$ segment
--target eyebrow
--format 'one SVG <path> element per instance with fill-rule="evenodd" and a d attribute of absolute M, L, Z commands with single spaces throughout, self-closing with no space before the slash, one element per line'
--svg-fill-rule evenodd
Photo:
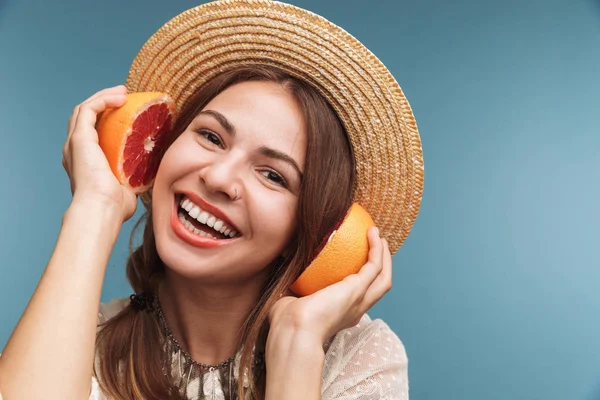
<path fill-rule="evenodd" d="M 271 158 L 278 159 L 291 165 L 296 171 L 301 181 L 303 177 L 303 174 L 298 165 L 294 159 L 288 155 L 278 150 L 264 146 L 259 149 L 260 153 L 265 156 Z"/>
<path fill-rule="evenodd" d="M 303 174 L 300 168 L 297 163 L 293 158 L 286 154 L 280 151 L 266 146 L 262 146 L 259 150 L 260 154 L 270 158 L 277 159 L 287 163 L 293 167 L 296 171 L 302 181 Z M 226 117 L 222 114 L 214 110 L 203 110 L 199 115 L 207 115 L 212 116 L 233 138 L 236 133 L 235 128 Z"/>
<path fill-rule="evenodd" d="M 200 115 L 209 115 L 216 119 L 219 123 L 231 136 L 235 136 L 236 132 L 234 127 L 227 119 L 224 115 L 216 111 L 212 110 L 204 110 L 200 112 Z"/>

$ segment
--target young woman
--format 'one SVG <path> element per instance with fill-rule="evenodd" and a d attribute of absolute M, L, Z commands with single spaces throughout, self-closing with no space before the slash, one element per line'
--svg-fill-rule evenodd
<path fill-rule="evenodd" d="M 391 255 L 408 233 L 418 210 L 422 185 L 422 159 L 414 119 L 398 86 L 374 56 L 362 62 L 367 75 L 354 73 L 338 62 L 327 62 L 320 76 L 338 73 L 354 76 L 343 86 L 307 75 L 303 58 L 275 57 L 276 44 L 261 58 L 255 46 L 274 40 L 266 35 L 228 34 L 229 29 L 275 29 L 290 49 L 306 48 L 306 34 L 287 28 L 309 22 L 327 26 L 337 46 L 363 51 L 358 42 L 330 23 L 298 8 L 269 1 L 239 1 L 214 2 L 179 15 L 153 36 L 134 61 L 127 85 L 130 91 L 160 90 L 171 94 L 180 108 L 151 190 L 142 196 L 146 221 L 142 244 L 129 256 L 126 273 L 136 294 L 98 306 L 107 261 L 122 224 L 136 211 L 136 196 L 116 181 L 97 143 L 96 118 L 101 111 L 125 104 L 125 86 L 103 89 L 76 107 L 69 122 L 63 162 L 72 185 L 73 201 L 65 214 L 58 241 L 42 279 L 0 358 L 0 383 L 6 400 L 17 399 L 408 399 L 407 361 L 402 343 L 383 321 L 372 321 L 365 313 L 391 288 Z M 360 272 L 307 297 L 297 298 L 287 290 L 313 259 L 352 203 L 359 199 L 380 227 L 369 230 L 369 259 Z M 185 53 L 176 51 L 190 45 L 184 32 L 203 33 L 202 47 L 216 39 L 215 46 Z M 216 57 L 210 50 L 229 54 L 229 59 Z M 385 104 L 383 113 L 372 104 L 378 100 Z M 211 24 L 222 37 L 210 36 Z M 156 45 L 160 38 L 173 47 Z"/>

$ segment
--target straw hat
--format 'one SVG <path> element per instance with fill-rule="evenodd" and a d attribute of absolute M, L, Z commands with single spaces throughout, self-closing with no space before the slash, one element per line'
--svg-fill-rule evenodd
<path fill-rule="evenodd" d="M 423 190 L 423 162 L 421 144 L 415 119 L 408 102 L 395 79 L 378 58 L 346 31 L 314 13 L 291 5 L 269 0 L 223 0 L 209 3 L 188 10 L 170 20 L 149 38 L 133 61 L 126 84 L 130 92 L 149 91 L 162 91 L 172 96 L 179 109 L 201 85 L 220 73 L 239 66 L 258 65 L 275 66 L 295 77 L 309 82 L 327 99 L 344 125 L 353 149 L 357 179 L 353 198 L 369 212 L 382 234 L 389 242 L 392 255 L 401 246 L 413 225 L 419 209 Z"/>

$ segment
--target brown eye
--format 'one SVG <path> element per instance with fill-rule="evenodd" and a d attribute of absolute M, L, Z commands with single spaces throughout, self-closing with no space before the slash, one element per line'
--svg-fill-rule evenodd
<path fill-rule="evenodd" d="M 276 172 L 272 170 L 266 170 L 261 172 L 265 178 L 266 178 L 274 183 L 286 188 L 288 187 L 286 180 L 279 174 Z"/>
<path fill-rule="evenodd" d="M 218 135 L 208 130 L 204 129 L 199 129 L 195 131 L 206 140 L 210 142 L 210 143 L 222 148 L 223 146 L 222 142 Z"/>

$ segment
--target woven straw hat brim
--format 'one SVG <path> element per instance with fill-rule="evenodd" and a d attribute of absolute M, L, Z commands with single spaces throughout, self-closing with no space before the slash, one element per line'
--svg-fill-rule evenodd
<path fill-rule="evenodd" d="M 411 229 L 419 211 L 423 187 L 423 161 L 420 137 L 412 111 L 400 87 L 392 75 L 376 56 L 346 31 L 314 13 L 288 4 L 267 0 L 224 0 L 208 3 L 188 10 L 173 18 L 148 39 L 133 61 L 126 84 L 130 92 L 157 91 L 168 93 L 180 109 L 199 87 L 220 73 L 240 66 L 257 65 L 275 66 L 294 76 L 310 83 L 327 99 L 344 125 L 351 143 L 355 160 L 357 181 L 354 190 L 354 200 L 366 209 L 389 243 L 392 254 L 401 246 Z"/>

